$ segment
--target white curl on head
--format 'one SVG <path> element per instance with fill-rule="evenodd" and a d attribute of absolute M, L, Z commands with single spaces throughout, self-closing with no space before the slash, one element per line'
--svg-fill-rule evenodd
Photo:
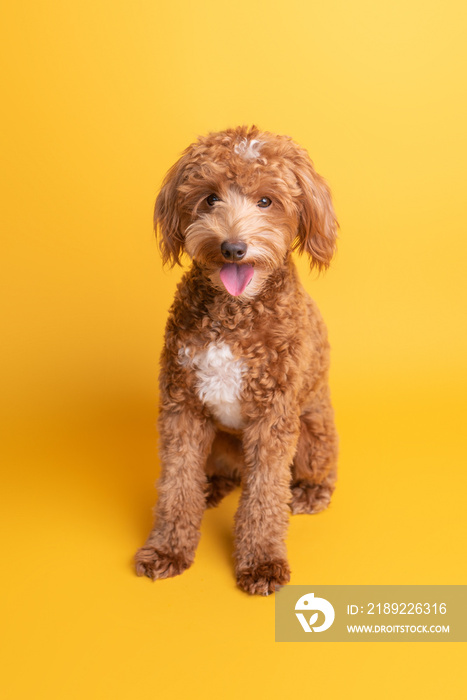
<path fill-rule="evenodd" d="M 260 149 L 262 144 L 260 140 L 255 139 L 249 140 L 247 138 L 243 138 L 239 143 L 235 145 L 234 150 L 236 154 L 240 155 L 243 159 L 248 160 L 254 160 L 260 158 Z"/>

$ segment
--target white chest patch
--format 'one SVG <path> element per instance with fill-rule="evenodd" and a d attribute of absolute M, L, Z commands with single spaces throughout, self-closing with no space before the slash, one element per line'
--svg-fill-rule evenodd
<path fill-rule="evenodd" d="M 241 360 L 235 359 L 229 345 L 223 342 L 212 343 L 205 350 L 194 355 L 191 354 L 189 348 L 180 353 L 180 363 L 193 367 L 197 378 L 197 389 L 199 397 L 210 409 L 217 421 L 226 427 L 234 429 L 241 429 L 243 425 L 240 400 L 245 365 Z"/>

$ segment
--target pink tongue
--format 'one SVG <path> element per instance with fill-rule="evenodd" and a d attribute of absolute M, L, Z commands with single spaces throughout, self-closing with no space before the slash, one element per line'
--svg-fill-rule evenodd
<path fill-rule="evenodd" d="M 220 269 L 220 278 L 226 289 L 231 295 L 236 296 L 241 295 L 252 278 L 254 273 L 254 270 L 252 266 L 247 264 L 243 265 L 239 265 L 232 263 L 227 263 Z"/>

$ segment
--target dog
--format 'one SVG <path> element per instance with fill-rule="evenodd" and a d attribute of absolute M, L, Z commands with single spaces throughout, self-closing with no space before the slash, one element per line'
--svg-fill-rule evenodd
<path fill-rule="evenodd" d="M 184 252 L 192 261 L 179 286 L 167 322 L 160 374 L 159 450 L 162 464 L 154 526 L 144 546 L 136 553 L 136 572 L 154 580 L 179 575 L 192 564 L 200 535 L 200 524 L 205 508 L 216 506 L 226 494 L 240 484 L 242 489 L 235 521 L 235 568 L 238 587 L 251 594 L 269 595 L 291 580 L 285 542 L 289 513 L 317 513 L 328 506 L 336 482 L 338 443 L 328 381 L 330 353 L 326 327 L 317 308 L 300 283 L 291 252 L 307 254 L 312 268 L 327 269 L 335 251 L 338 226 L 328 185 L 316 171 L 306 151 L 288 137 L 244 126 L 203 136 L 187 148 L 167 174 L 156 201 L 154 221 L 164 264 L 180 264 Z"/>

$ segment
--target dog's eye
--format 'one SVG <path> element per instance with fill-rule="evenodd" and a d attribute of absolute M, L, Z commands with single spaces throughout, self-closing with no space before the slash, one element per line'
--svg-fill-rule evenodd
<path fill-rule="evenodd" d="M 210 194 L 206 199 L 206 201 L 209 206 L 213 206 L 215 202 L 220 201 L 220 198 L 215 194 Z"/>
<path fill-rule="evenodd" d="M 263 197 L 257 202 L 257 206 L 262 208 L 266 208 L 270 206 L 272 203 L 271 199 L 268 197 Z"/>

